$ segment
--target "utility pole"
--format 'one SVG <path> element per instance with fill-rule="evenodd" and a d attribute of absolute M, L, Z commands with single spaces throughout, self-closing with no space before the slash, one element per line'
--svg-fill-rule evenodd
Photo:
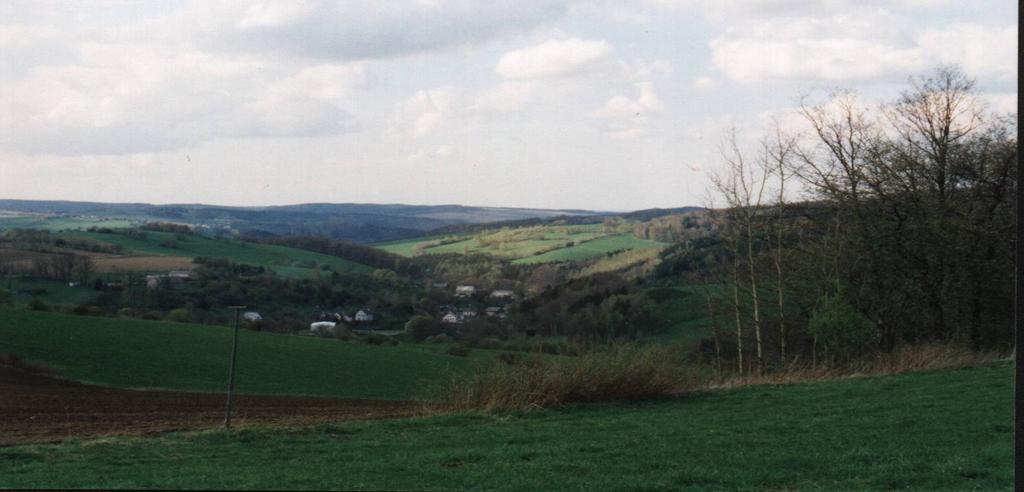
<path fill-rule="evenodd" d="M 231 421 L 232 399 L 234 383 L 234 377 L 237 349 L 239 314 L 240 309 L 245 309 L 246 306 L 229 306 L 229 309 L 234 309 L 234 316 L 233 339 L 229 370 L 228 387 L 225 419 L 224 423 L 225 429 L 229 429 Z"/>

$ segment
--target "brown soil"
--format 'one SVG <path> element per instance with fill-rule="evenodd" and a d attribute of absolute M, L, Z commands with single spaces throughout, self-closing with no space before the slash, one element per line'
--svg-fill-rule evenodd
<path fill-rule="evenodd" d="M 91 386 L 0 366 L 0 446 L 31 443 L 56 442 L 73 437 L 92 437 L 106 435 L 146 435 L 178 430 L 194 430 L 220 427 L 224 423 L 225 395 L 168 391 L 140 391 Z M 420 411 L 419 404 L 411 401 L 353 400 L 297 397 L 236 395 L 233 402 L 232 427 L 264 424 L 283 425 L 302 425 L 349 420 L 391 418 L 415 415 Z"/>
<path fill-rule="evenodd" d="M 172 256 L 127 256 L 123 257 L 109 256 L 100 258 L 94 258 L 94 267 L 97 272 L 106 273 L 111 273 L 135 271 L 157 271 L 180 270 L 189 270 L 193 268 L 192 258 Z"/>

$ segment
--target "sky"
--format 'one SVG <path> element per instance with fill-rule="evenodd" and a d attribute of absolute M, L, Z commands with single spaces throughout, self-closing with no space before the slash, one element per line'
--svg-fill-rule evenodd
<path fill-rule="evenodd" d="M 441 0 L 244 2 L 240 1 L 5 1 L 0 4 L 0 198 L 235 205 L 273 205 L 315 202 L 441 204 L 512 207 L 624 210 L 702 205 L 711 174 L 722 164 L 718 146 L 731 127 L 749 142 L 773 120 L 799 128 L 793 113 L 802 95 L 821 98 L 833 89 L 852 89 L 871 104 L 893 100 L 912 77 L 944 64 L 956 64 L 977 81 L 977 92 L 994 112 L 1017 111 L 1017 2 L 1001 0 L 758 0 L 727 2 L 708 0 L 541 0 L 489 1 Z"/>

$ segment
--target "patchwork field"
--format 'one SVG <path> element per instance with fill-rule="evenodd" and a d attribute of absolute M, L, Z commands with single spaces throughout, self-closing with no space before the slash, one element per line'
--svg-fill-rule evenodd
<path fill-rule="evenodd" d="M 258 428 L 173 434 L 154 438 L 115 438 L 70 441 L 62 445 L 17 446 L 0 449 L 0 487 L 76 488 L 474 490 L 882 490 L 1011 490 L 1013 486 L 1013 368 L 1007 365 L 775 387 L 765 386 L 695 395 L 665 402 L 597 405 L 506 415 L 459 415 L 366 422 L 350 422 L 291 429 Z"/>
<path fill-rule="evenodd" d="M 224 327 L 179 323 L 78 316 L 0 307 L 0 354 L 13 354 L 45 364 L 67 378 L 93 384 L 126 388 L 166 389 L 196 391 L 222 391 L 225 385 L 232 330 Z M 473 364 L 470 359 L 445 355 L 432 346 L 404 344 L 397 346 L 374 346 L 361 343 L 297 336 L 280 335 L 240 330 L 236 388 L 241 393 L 291 395 L 309 395 L 347 398 L 410 399 L 422 390 L 424 384 Z"/>
<path fill-rule="evenodd" d="M 65 233 L 69 236 L 88 238 L 100 242 L 120 245 L 131 256 L 144 259 L 133 259 L 125 258 L 106 260 L 111 262 L 111 268 L 120 265 L 125 267 L 153 265 L 159 262 L 174 267 L 161 269 L 176 269 L 195 257 L 203 257 L 227 259 L 235 262 L 270 268 L 287 277 L 299 278 L 313 275 L 315 270 L 325 266 L 337 272 L 370 273 L 371 267 L 333 256 L 280 246 L 194 236 L 178 237 L 171 233 L 147 231 L 144 239 L 125 235 L 82 231 Z"/>
<path fill-rule="evenodd" d="M 659 249 L 667 245 L 659 242 L 640 239 L 631 234 L 605 230 L 602 224 L 565 226 L 540 226 L 488 231 L 472 234 L 425 238 L 376 244 L 380 249 L 405 256 L 451 253 L 467 254 L 480 253 L 511 259 L 516 263 L 538 263 L 582 260 L 619 250 Z"/>
<path fill-rule="evenodd" d="M 0 211 L 0 230 L 14 228 L 27 228 L 48 230 L 52 231 L 84 229 L 91 227 L 123 228 L 134 226 L 133 222 L 128 220 L 82 216 L 72 216 Z"/>

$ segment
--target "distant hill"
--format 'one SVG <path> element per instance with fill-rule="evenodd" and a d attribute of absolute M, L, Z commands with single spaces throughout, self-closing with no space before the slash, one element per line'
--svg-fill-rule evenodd
<path fill-rule="evenodd" d="M 168 221 L 190 224 L 211 235 L 237 234 L 265 237 L 288 235 L 319 235 L 362 242 L 380 242 L 421 236 L 426 232 L 449 226 L 512 221 L 536 218 L 551 218 L 561 216 L 597 216 L 606 214 L 584 210 L 564 210 L 482 207 L 456 205 L 342 204 L 317 203 L 281 206 L 253 207 L 235 207 L 194 204 L 157 205 L 141 203 L 109 203 L 62 201 L 0 200 L 0 211 L 28 214 L 23 216 L 11 216 L 0 213 L 0 229 L 23 226 L 46 228 L 47 221 L 56 220 L 79 227 L 89 224 L 88 220 L 68 221 L 68 218 L 122 219 L 135 222 Z"/>

